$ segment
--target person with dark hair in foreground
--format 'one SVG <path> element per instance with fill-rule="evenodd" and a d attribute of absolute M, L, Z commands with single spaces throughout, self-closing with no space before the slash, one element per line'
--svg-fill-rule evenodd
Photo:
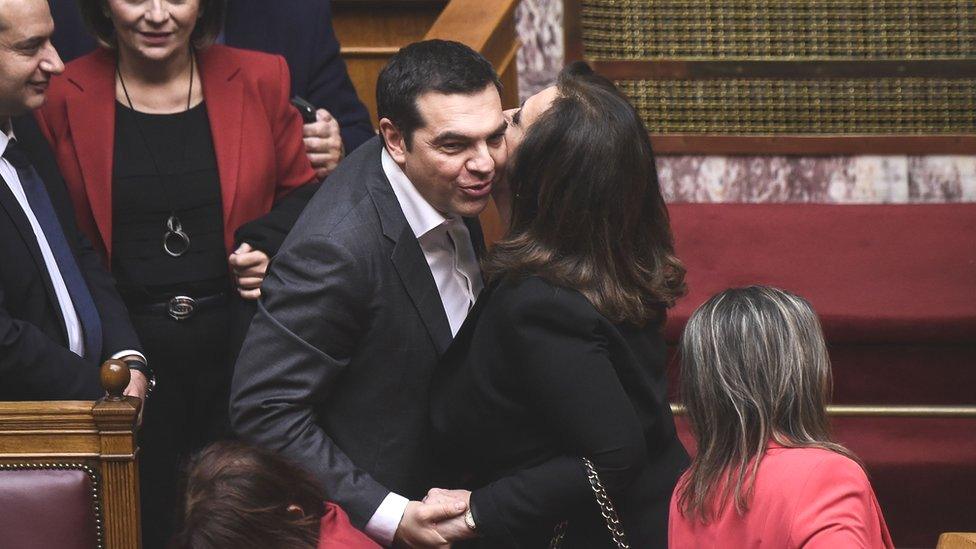
<path fill-rule="evenodd" d="M 711 298 L 693 313 L 684 331 L 681 346 L 681 387 L 698 452 L 674 491 L 670 514 L 670 543 L 673 548 L 729 547 L 824 548 L 892 548 L 892 542 L 877 500 L 861 464 L 850 451 L 830 439 L 826 411 L 831 385 L 831 368 L 823 335 L 815 312 L 803 298 L 768 286 L 727 290 Z"/>
<path fill-rule="evenodd" d="M 225 441 L 210 445 L 192 458 L 187 467 L 179 532 L 174 545 L 179 549 L 379 549 L 379 545 L 351 526 L 341 507 L 326 501 L 326 496 L 319 484 L 309 473 L 272 452 L 235 442 Z"/>
<path fill-rule="evenodd" d="M 339 166 L 313 198 L 286 239 L 262 287 L 262 297 L 237 364 L 232 386 L 231 417 L 234 430 L 245 440 L 280 452 L 313 472 L 331 498 L 348 512 L 352 523 L 380 543 L 443 547 L 446 542 L 434 528 L 435 521 L 463 513 L 463 504 L 450 507 L 423 505 L 418 501 L 431 485 L 436 472 L 429 434 L 428 393 L 432 371 L 476 299 L 482 285 L 478 259 L 483 242 L 476 216 L 486 207 L 497 174 L 506 158 L 498 75 L 481 55 L 460 43 L 432 40 L 408 45 L 393 56 L 378 78 L 377 89 L 381 136 L 361 146 Z"/>
<path fill-rule="evenodd" d="M 159 381 L 140 433 L 140 493 L 143 503 L 143 537 L 147 549 L 161 548 L 169 536 L 176 503 L 175 481 L 180 459 L 228 432 L 227 405 L 232 366 L 243 328 L 234 330 L 248 315 L 245 300 L 256 298 L 269 258 L 276 250 L 235 243 L 234 232 L 243 224 L 266 215 L 281 198 L 316 178 L 304 151 L 300 114 L 288 103 L 288 69 L 282 57 L 211 44 L 220 29 L 225 0 L 81 0 L 81 10 L 103 47 L 68 64 L 62 77 L 52 81 L 47 104 L 39 112 L 40 125 L 53 148 L 70 193 L 81 228 L 106 259 Z"/>
<path fill-rule="evenodd" d="M 648 134 L 636 111 L 612 83 L 579 64 L 563 70 L 557 85 L 529 99 L 512 114 L 507 146 L 514 151 L 507 178 L 513 196 L 509 233 L 492 250 L 483 265 L 489 283 L 433 376 L 430 413 L 439 455 L 458 481 L 472 490 L 431 490 L 428 502 L 461 498 L 469 504 L 465 515 L 439 526 L 447 540 L 478 538 L 478 547 L 614 547 L 625 540 L 634 548 L 667 547 L 667 511 L 672 488 L 689 458 L 678 439 L 667 396 L 666 357 L 662 329 L 666 311 L 684 292 L 684 269 L 674 254 L 667 211 L 660 191 Z M 613 538 L 601 513 L 613 514 L 597 504 L 594 487 L 597 478 L 623 526 Z"/>

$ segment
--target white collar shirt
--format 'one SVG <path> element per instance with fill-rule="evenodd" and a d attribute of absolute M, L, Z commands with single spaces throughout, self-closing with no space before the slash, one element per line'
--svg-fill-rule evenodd
<path fill-rule="evenodd" d="M 452 336 L 456 335 L 483 286 L 480 268 L 467 227 L 462 218 L 455 216 L 446 216 L 437 211 L 417 190 L 400 167 L 384 148 L 381 153 L 383 170 L 390 183 L 407 222 L 420 245 L 432 274 L 451 328 Z"/>

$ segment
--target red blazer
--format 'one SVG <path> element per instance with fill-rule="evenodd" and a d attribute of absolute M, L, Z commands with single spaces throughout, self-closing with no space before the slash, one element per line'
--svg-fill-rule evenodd
<path fill-rule="evenodd" d="M 678 509 L 678 497 L 687 475 L 680 480 L 672 498 L 669 520 L 669 548 L 718 548 L 722 547 L 783 549 L 790 548 L 824 549 L 853 548 L 892 548 L 893 544 L 876 498 L 864 471 L 857 463 L 844 456 L 830 451 L 810 448 L 786 448 L 771 443 L 757 471 L 754 494 L 746 514 L 738 515 L 734 503 L 728 504 L 718 517 L 705 525 L 686 519 Z"/>
<path fill-rule="evenodd" d="M 317 549 L 382 549 L 382 547 L 373 541 L 364 533 L 352 526 L 347 515 L 340 506 L 331 502 L 325 502 L 325 513 L 320 522 L 320 528 Z"/>
<path fill-rule="evenodd" d="M 214 145 L 222 196 L 225 244 L 229 255 L 233 248 L 234 232 L 239 226 L 268 212 L 276 200 L 291 190 L 314 179 L 315 175 L 306 155 L 302 138 L 302 122 L 298 113 L 289 103 L 290 76 L 284 59 L 278 56 L 215 45 L 198 52 L 199 69 Z M 43 133 L 52 146 L 75 208 L 79 226 L 110 264 L 112 240 L 112 179 L 115 125 L 115 52 L 101 48 L 68 64 L 63 75 L 52 79 L 46 104 L 35 113 Z"/>

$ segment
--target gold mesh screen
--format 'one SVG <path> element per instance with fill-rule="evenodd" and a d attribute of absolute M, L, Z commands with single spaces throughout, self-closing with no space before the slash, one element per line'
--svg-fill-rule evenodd
<path fill-rule="evenodd" d="M 617 82 L 623 91 L 629 95 L 652 133 L 775 134 L 927 134 L 976 133 L 976 80 L 903 78 L 893 79 L 839 79 L 805 80 L 755 79 L 745 80 L 646 80 Z"/>
<path fill-rule="evenodd" d="M 595 0 L 578 0 L 581 4 L 581 21 L 585 55 L 594 59 L 643 59 L 684 57 L 719 58 L 739 57 L 764 58 L 801 57 L 871 59 L 902 58 L 976 58 L 976 2 L 972 0 Z"/>

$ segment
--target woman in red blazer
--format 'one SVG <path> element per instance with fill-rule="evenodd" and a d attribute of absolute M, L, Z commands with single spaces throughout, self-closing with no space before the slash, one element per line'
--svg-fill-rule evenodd
<path fill-rule="evenodd" d="M 826 409 L 831 383 L 830 365 L 820 325 L 810 305 L 800 297 L 767 286 L 727 290 L 713 297 L 692 314 L 682 338 L 681 388 L 699 453 L 676 487 L 670 509 L 669 542 L 671 548 L 747 547 L 790 548 L 893 548 L 880 507 L 861 464 L 850 451 L 829 439 Z"/>
<path fill-rule="evenodd" d="M 230 376 L 244 310 L 237 293 L 255 298 L 271 251 L 246 243 L 235 246 L 235 231 L 245 223 L 268 213 L 277 199 L 316 178 L 303 148 L 301 118 L 289 102 L 290 77 L 283 58 L 210 44 L 220 30 L 224 0 L 82 0 L 82 13 L 104 47 L 69 64 L 63 76 L 52 81 L 46 106 L 37 114 L 40 126 L 53 147 L 73 201 L 79 225 L 110 265 L 159 384 L 147 406 L 141 436 L 141 460 L 144 536 L 148 549 L 163 546 L 175 504 L 174 484 L 180 458 L 220 435 L 224 429 Z"/>

